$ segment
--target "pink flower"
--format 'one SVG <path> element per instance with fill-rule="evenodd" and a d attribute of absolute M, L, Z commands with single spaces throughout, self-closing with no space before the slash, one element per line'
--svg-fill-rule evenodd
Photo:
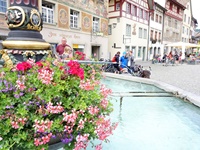
<path fill-rule="evenodd" d="M 38 77 L 42 82 L 42 83 L 47 84 L 45 85 L 51 84 L 52 79 L 53 81 L 53 76 L 54 72 L 48 67 L 43 67 L 45 68 L 42 68 L 39 70 Z"/>
<path fill-rule="evenodd" d="M 19 126 L 18 122 L 14 121 L 12 121 L 11 124 L 14 129 L 18 129 L 19 127 Z"/>
<path fill-rule="evenodd" d="M 89 106 L 88 109 L 90 114 L 94 115 L 98 113 L 99 111 L 99 109 L 96 105 L 95 107 Z"/>
<path fill-rule="evenodd" d="M 39 146 L 40 144 L 40 139 L 38 138 L 34 138 L 34 145 Z"/>
<path fill-rule="evenodd" d="M 102 150 L 102 144 L 97 145 L 95 146 L 95 150 Z"/>

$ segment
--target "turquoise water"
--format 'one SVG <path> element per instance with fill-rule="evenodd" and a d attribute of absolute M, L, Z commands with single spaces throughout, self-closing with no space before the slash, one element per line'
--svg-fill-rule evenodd
<path fill-rule="evenodd" d="M 103 143 L 103 150 L 200 150 L 200 108 L 193 105 L 178 98 L 174 97 L 123 97 L 122 101 L 119 97 L 110 97 L 112 98 L 111 102 L 113 103 L 114 109 L 110 117 L 112 122 L 119 122 L 118 126 L 114 132 L 114 134 L 109 137 L 109 143 Z M 114 92 L 132 92 L 136 91 L 143 92 L 163 92 L 163 90 L 151 85 L 128 81 L 121 80 L 117 79 L 107 78 L 102 81 L 103 85 L 104 84 Z M 94 148 L 87 148 L 87 150 L 94 150 Z M 94 141 L 95 145 L 100 142 Z"/>
<path fill-rule="evenodd" d="M 120 101 L 120 97 L 112 97 L 112 102 L 114 106 L 114 110 L 111 116 L 112 121 L 119 122 L 119 124 L 113 135 L 109 137 L 110 142 L 103 145 L 103 149 L 108 150 L 124 150 L 122 149 L 131 150 L 200 150 L 200 108 L 195 106 L 180 99 L 175 97 L 153 97 L 148 98 L 140 97 L 125 97 Z M 101 82 L 112 88 L 113 92 L 120 91 L 134 91 L 132 90 L 141 91 L 162 91 L 162 90 L 154 86 L 137 83 L 126 81 L 121 82 L 120 80 L 116 79 L 112 79 L 108 78 Z"/>

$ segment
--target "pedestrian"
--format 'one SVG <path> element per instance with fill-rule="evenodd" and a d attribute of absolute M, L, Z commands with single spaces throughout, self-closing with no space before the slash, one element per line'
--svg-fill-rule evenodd
<path fill-rule="evenodd" d="M 128 72 L 132 74 L 133 72 L 134 74 L 134 65 L 135 65 L 133 51 L 131 50 L 129 51 L 128 64 Z"/>
<path fill-rule="evenodd" d="M 66 46 L 70 47 L 67 43 L 67 41 L 65 37 L 64 36 L 61 40 L 61 44 L 59 44 L 56 48 L 57 55 L 56 56 L 57 58 L 61 58 L 61 60 L 64 52 L 64 50 Z"/>

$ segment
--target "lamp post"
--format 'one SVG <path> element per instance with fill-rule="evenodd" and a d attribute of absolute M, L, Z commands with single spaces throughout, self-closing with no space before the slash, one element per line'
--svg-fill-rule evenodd
<path fill-rule="evenodd" d="M 43 25 L 42 17 L 38 9 L 38 0 L 10 0 L 10 6 L 7 10 L 5 17 L 10 31 L 6 40 L 2 42 L 3 48 L 3 50 L 0 50 L 0 54 L 3 54 L 2 58 L 5 62 L 5 66 L 11 67 L 18 62 L 26 61 L 27 59 L 31 58 L 35 60 L 36 62 L 46 58 L 46 56 L 50 54 L 51 53 L 50 48 L 50 44 L 46 42 L 45 41 L 40 33 L 42 29 Z"/>

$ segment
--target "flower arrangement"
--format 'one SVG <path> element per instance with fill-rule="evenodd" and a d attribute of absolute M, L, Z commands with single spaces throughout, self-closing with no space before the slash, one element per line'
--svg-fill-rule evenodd
<path fill-rule="evenodd" d="M 99 65 L 79 64 L 77 61 L 71 60 L 67 63 L 57 62 L 55 66 L 50 59 L 45 61 L 35 63 L 29 60 L 28 61 L 17 64 L 15 70 L 11 71 L 5 68 L 0 72 L 0 136 L 0 149 L 13 149 L 28 150 L 26 149 L 43 150 L 48 149 L 49 145 L 56 139 L 65 144 L 64 148 L 68 150 L 71 149 L 77 150 L 84 149 L 88 146 L 88 143 L 95 139 L 100 139 L 98 145 L 94 145 L 94 148 L 99 150 L 102 149 L 102 143 L 112 132 L 116 127 L 118 123 L 112 123 L 108 117 L 112 110 L 112 106 L 109 100 L 108 96 L 112 91 L 100 83 L 101 75 Z M 80 58 L 82 59 L 82 54 Z"/>

